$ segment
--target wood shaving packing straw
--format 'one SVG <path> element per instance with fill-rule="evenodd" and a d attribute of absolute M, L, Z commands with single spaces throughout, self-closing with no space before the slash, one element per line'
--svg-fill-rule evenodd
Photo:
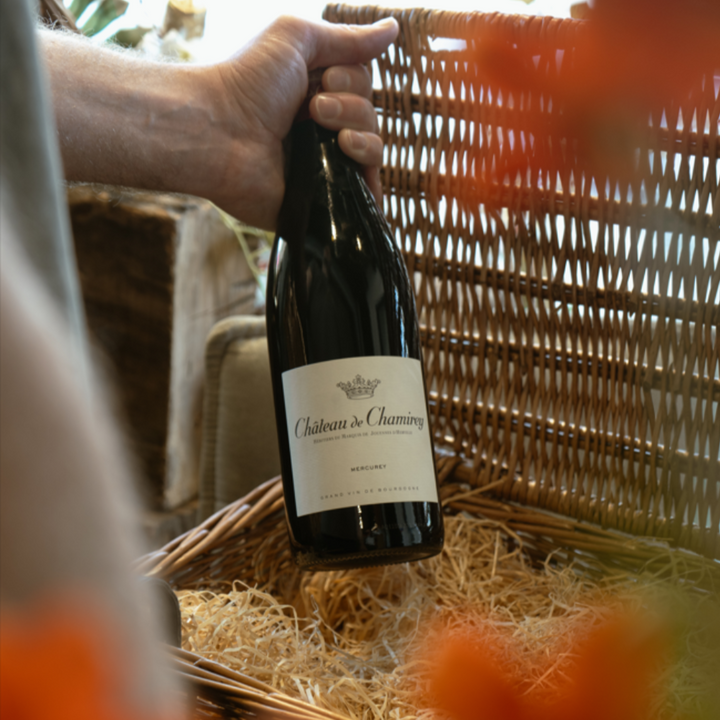
<path fill-rule="evenodd" d="M 228 592 L 182 591 L 178 593 L 183 615 L 183 648 L 251 676 L 291 696 L 356 720 L 429 720 L 435 716 L 430 710 L 421 710 L 425 661 L 418 650 L 432 646 L 433 632 L 461 630 L 487 620 L 522 648 L 520 669 L 533 688 L 553 692 L 546 679 L 567 661 L 572 640 L 621 604 L 640 607 L 648 598 L 638 592 L 638 577 L 629 575 L 591 581 L 568 567 L 557 569 L 546 563 L 542 569 L 533 568 L 524 558 L 521 539 L 499 523 L 462 514 L 445 518 L 446 538 L 443 554 L 417 563 L 357 570 L 307 574 L 282 572 L 270 568 L 265 589 L 252 588 L 236 581 Z M 669 690 L 669 700 L 658 711 L 658 720 L 669 719 L 692 710 L 706 689 L 698 680 L 697 668 L 708 662 L 708 653 L 690 652 L 663 677 L 663 690 Z M 284 542 L 285 529 L 281 527 L 262 544 L 269 548 Z"/>

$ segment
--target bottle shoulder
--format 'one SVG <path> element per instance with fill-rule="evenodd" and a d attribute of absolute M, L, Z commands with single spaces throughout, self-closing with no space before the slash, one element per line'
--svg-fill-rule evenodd
<path fill-rule="evenodd" d="M 391 231 L 383 214 L 364 180 L 361 167 L 342 152 L 338 144 L 337 133 L 318 126 L 311 119 L 297 123 L 291 131 L 285 197 L 278 220 L 278 236 L 296 249 L 309 242 L 326 246 L 337 256 L 342 253 L 356 256 L 360 253 L 368 256 L 401 259 Z"/>

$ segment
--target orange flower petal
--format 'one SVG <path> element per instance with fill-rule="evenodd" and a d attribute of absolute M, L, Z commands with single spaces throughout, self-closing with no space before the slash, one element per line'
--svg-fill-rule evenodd
<path fill-rule="evenodd" d="M 0 616 L 0 717 L 15 720 L 141 720 L 127 701 L 128 680 L 127 666 L 123 653 L 123 643 L 113 631 L 111 623 L 103 620 L 103 614 L 88 606 L 87 598 L 79 598 L 72 602 L 60 601 L 16 612 L 3 607 Z"/>
<path fill-rule="evenodd" d="M 505 669 L 496 652 L 483 645 L 483 638 L 469 634 L 465 636 L 451 636 L 442 641 L 436 657 L 436 665 L 430 681 L 430 693 L 438 708 L 448 713 L 457 720 L 476 720 L 481 717 L 485 720 L 520 720 L 524 717 L 522 705 L 509 673 Z"/>

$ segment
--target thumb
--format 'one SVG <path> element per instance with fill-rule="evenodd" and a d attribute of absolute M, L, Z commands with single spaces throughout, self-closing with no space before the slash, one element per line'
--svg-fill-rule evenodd
<path fill-rule="evenodd" d="M 371 25 L 338 25 L 327 23 L 306 23 L 305 32 L 297 33 L 291 40 L 305 60 L 308 70 L 335 65 L 350 65 L 366 63 L 383 52 L 397 36 L 399 27 L 395 18 L 386 18 Z"/>

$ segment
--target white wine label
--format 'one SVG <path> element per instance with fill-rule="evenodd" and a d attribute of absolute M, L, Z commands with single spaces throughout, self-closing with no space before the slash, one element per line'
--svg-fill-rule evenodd
<path fill-rule="evenodd" d="M 395 502 L 438 502 L 438 498 L 421 365 L 420 360 L 398 357 L 374 356 L 336 360 L 309 365 L 287 371 L 282 374 L 297 511 L 298 516 L 351 506 Z"/>

